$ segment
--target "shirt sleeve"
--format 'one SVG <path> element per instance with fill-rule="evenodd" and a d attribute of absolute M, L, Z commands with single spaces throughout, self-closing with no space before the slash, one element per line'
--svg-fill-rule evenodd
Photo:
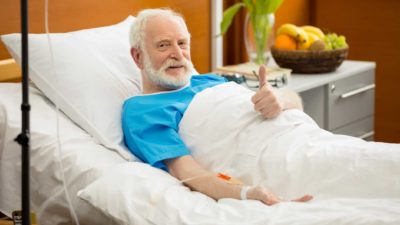
<path fill-rule="evenodd" d="M 148 163 L 153 166 L 167 171 L 167 168 L 163 160 L 174 158 L 190 154 L 190 152 L 180 137 L 178 131 L 178 126 L 179 122 L 182 117 L 182 113 L 173 106 L 168 106 L 164 107 L 153 103 L 151 107 L 148 105 L 144 106 L 140 104 L 132 104 L 128 103 L 124 104 L 123 121 L 124 139 L 127 146 L 133 154 L 139 158 L 144 162 Z"/>

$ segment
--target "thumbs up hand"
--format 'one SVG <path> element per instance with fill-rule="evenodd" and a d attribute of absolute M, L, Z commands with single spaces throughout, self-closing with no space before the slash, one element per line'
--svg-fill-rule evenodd
<path fill-rule="evenodd" d="M 259 90 L 255 93 L 251 99 L 254 105 L 254 109 L 262 114 L 267 119 L 273 118 L 279 115 L 283 111 L 284 107 L 283 101 L 282 101 L 278 91 L 274 90 L 268 83 L 267 76 L 267 72 L 265 66 L 261 65 L 259 69 Z"/>

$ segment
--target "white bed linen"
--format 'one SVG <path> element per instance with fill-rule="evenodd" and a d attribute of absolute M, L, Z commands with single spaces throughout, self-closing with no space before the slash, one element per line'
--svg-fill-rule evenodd
<path fill-rule="evenodd" d="M 30 181 L 31 187 L 31 200 L 32 210 L 38 214 L 40 225 L 71 224 L 71 217 L 69 213 L 61 178 L 61 171 L 59 161 L 61 157 L 64 167 L 64 171 L 73 206 L 82 224 L 111 224 L 110 219 L 106 217 L 100 212 L 85 202 L 76 197 L 76 192 L 89 184 L 114 165 L 125 162 L 120 155 L 113 151 L 109 151 L 99 144 L 89 135 L 68 119 L 62 112 L 59 118 L 62 156 L 56 149 L 56 117 L 54 106 L 36 89 L 30 88 L 31 116 L 31 177 Z M 0 85 L 0 143 L 4 144 L 0 151 L 0 211 L 11 217 L 12 211 L 20 209 L 21 199 L 20 195 L 21 191 L 21 153 L 20 146 L 12 140 L 21 132 L 21 114 L 20 110 L 21 98 L 21 84 L 4 84 Z"/>
<path fill-rule="evenodd" d="M 103 212 L 121 225 L 141 224 L 156 224 L 163 225 L 167 224 L 212 225 L 313 225 L 398 225 L 400 221 L 400 199 L 388 199 L 376 198 L 372 199 L 350 198 L 317 199 L 307 203 L 286 202 L 271 206 L 266 206 L 258 201 L 249 200 L 243 201 L 232 199 L 223 199 L 217 202 L 201 193 L 191 191 L 170 175 L 158 169 L 153 168 L 146 164 L 135 162 L 127 162 L 119 165 L 78 193 L 78 195 Z"/>
<path fill-rule="evenodd" d="M 283 203 L 269 207 L 257 201 L 243 201 L 232 199 L 223 199 L 217 202 L 206 196 L 197 192 L 192 192 L 168 174 L 160 170 L 151 167 L 146 164 L 135 162 L 127 162 L 119 165 L 83 190 L 79 192 L 79 196 L 87 201 L 121 224 L 193 224 L 212 225 L 223 224 L 227 225 L 240 224 L 278 224 L 287 225 L 291 224 L 306 225 L 339 225 L 343 224 L 362 225 L 390 224 L 394 225 L 400 223 L 400 199 L 384 199 L 378 198 L 372 199 L 348 198 L 316 199 L 309 203 L 297 203 L 291 202 Z"/>
<path fill-rule="evenodd" d="M 180 125 L 180 134 L 196 159 L 202 164 L 215 171 L 225 172 L 239 178 L 249 184 L 262 184 L 285 198 L 291 198 L 309 193 L 320 199 L 334 197 L 375 197 L 400 198 L 400 144 L 393 144 L 369 142 L 353 137 L 341 135 L 335 135 L 327 131 L 320 129 L 314 121 L 304 113 L 298 110 L 287 110 L 278 117 L 271 120 L 265 120 L 253 110 L 253 105 L 250 100 L 254 92 L 234 83 L 229 83 L 215 87 L 207 89 L 196 96 L 185 113 Z"/>
<path fill-rule="evenodd" d="M 215 172 L 224 172 L 240 178 L 249 184 L 261 184 L 269 188 L 284 198 L 298 197 L 304 194 L 314 195 L 315 199 L 308 203 L 287 202 L 268 207 L 257 201 L 243 201 L 231 199 L 224 199 L 217 202 L 202 194 L 190 191 L 177 180 L 166 173 L 142 163 L 130 162 L 119 165 L 78 193 L 80 197 L 106 214 L 119 224 L 227 224 L 334 225 L 391 225 L 400 224 L 400 182 L 398 178 L 400 170 L 400 146 L 395 144 L 369 143 L 359 139 L 330 133 L 322 130 L 305 114 L 297 110 L 286 111 L 276 119 L 265 120 L 252 110 L 250 99 L 252 92 L 232 83 L 228 83 L 204 91 L 197 95 L 191 103 L 180 124 L 180 133 L 198 161 Z"/>

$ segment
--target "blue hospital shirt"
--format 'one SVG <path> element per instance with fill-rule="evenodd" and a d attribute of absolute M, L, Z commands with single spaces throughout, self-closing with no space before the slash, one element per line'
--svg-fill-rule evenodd
<path fill-rule="evenodd" d="M 189 104 L 195 95 L 205 89 L 226 82 L 225 78 L 213 75 L 196 75 L 191 78 L 189 85 L 178 90 L 135 96 L 128 99 L 124 102 L 122 116 L 122 125 L 125 143 L 132 153 L 144 162 L 148 163 L 153 166 L 167 171 L 167 168 L 163 160 L 174 158 L 190 154 L 189 150 L 183 142 L 178 134 L 179 128 L 179 124 Z"/>

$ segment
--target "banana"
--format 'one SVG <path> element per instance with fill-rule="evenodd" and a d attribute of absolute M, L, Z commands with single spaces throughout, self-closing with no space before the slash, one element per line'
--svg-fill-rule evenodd
<path fill-rule="evenodd" d="M 309 33 L 312 33 L 316 35 L 321 39 L 323 39 L 325 35 L 321 29 L 317 27 L 309 25 L 304 25 L 306 26 L 301 26 L 302 29 Z"/>
<path fill-rule="evenodd" d="M 303 44 L 307 42 L 308 40 L 308 36 L 306 32 L 302 29 L 293 24 L 287 23 L 280 26 L 277 32 L 277 35 L 284 34 L 288 35 L 296 39 L 299 44 Z"/>
<path fill-rule="evenodd" d="M 321 39 L 315 34 L 310 32 L 306 32 L 308 36 L 308 38 L 307 42 L 299 44 L 298 47 L 298 49 L 302 49 L 301 50 L 305 49 L 309 49 L 309 48 L 315 41 Z"/>

